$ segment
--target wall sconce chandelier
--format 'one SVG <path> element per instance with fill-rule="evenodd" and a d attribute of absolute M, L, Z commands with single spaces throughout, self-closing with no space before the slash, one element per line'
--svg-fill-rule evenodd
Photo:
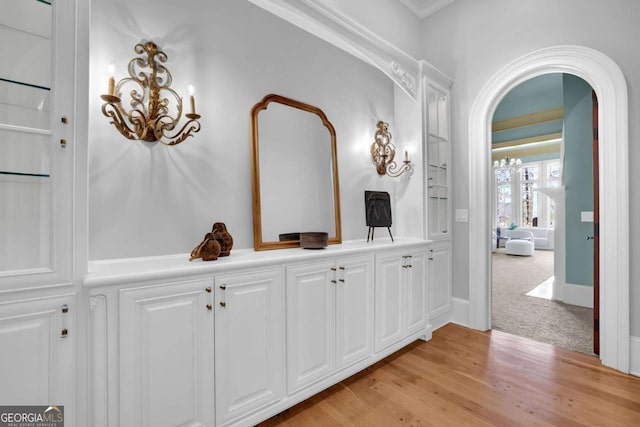
<path fill-rule="evenodd" d="M 116 84 L 113 75 L 109 78 L 108 93 L 100 97 L 105 101 L 102 107 L 103 114 L 113 120 L 109 123 L 114 125 L 122 135 L 131 140 L 141 140 L 149 142 L 160 142 L 166 145 L 175 145 L 181 143 L 188 137 L 200 130 L 200 124 L 198 120 L 201 116 L 196 113 L 193 92 L 190 97 L 190 112 L 184 115 L 188 120 L 180 130 L 174 132 L 182 116 L 182 98 L 171 88 L 172 76 L 168 69 L 163 65 L 167 60 L 167 55 L 157 47 L 155 43 L 149 41 L 143 44 L 135 44 L 134 51 L 139 55 L 147 55 L 131 59 L 128 65 L 129 77 L 123 78 Z M 122 104 L 121 94 L 123 90 L 128 90 L 129 99 L 125 101 L 129 108 Z M 175 107 L 171 108 L 169 97 L 174 97 Z"/>
<path fill-rule="evenodd" d="M 388 129 L 388 124 L 379 120 L 377 124 L 377 130 L 375 134 L 374 141 L 370 148 L 372 158 L 372 162 L 376 165 L 376 170 L 379 175 L 387 175 L 391 177 L 400 177 L 404 172 L 412 170 L 412 165 L 408 157 L 408 152 L 405 148 L 404 154 L 405 156 L 404 160 L 400 166 L 395 162 L 395 145 L 391 142 L 392 137 Z"/>

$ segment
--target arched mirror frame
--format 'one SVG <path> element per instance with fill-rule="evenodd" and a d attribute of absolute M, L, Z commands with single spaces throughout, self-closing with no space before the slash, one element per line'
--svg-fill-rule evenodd
<path fill-rule="evenodd" d="M 251 109 L 251 162 L 254 245 L 254 250 L 266 250 L 299 247 L 299 240 L 264 242 L 262 238 L 262 216 L 261 212 L 259 147 L 258 116 L 261 111 L 266 110 L 270 103 L 274 102 L 315 114 L 319 117 L 323 124 L 327 129 L 330 135 L 332 170 L 334 215 L 335 221 L 335 235 L 329 235 L 328 244 L 338 244 L 342 243 L 341 232 L 340 206 L 336 136 L 335 129 L 322 110 L 312 105 L 274 94 L 266 96 Z"/>

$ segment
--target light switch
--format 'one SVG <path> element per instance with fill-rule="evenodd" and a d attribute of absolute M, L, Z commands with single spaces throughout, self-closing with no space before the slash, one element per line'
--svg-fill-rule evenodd
<path fill-rule="evenodd" d="M 594 220 L 594 216 L 593 211 L 581 211 L 581 221 L 584 222 L 593 222 Z"/>
<path fill-rule="evenodd" d="M 458 222 L 468 222 L 468 209 L 456 209 L 455 212 L 455 221 Z"/>

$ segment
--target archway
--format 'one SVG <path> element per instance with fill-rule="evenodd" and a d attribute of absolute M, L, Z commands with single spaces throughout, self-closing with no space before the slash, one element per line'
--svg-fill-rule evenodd
<path fill-rule="evenodd" d="M 592 86 L 599 100 L 599 112 L 598 116 L 600 147 L 599 167 L 600 203 L 600 312 L 601 320 L 600 337 L 601 359 L 603 364 L 624 372 L 629 372 L 629 254 L 628 149 L 628 110 L 626 81 L 619 67 L 608 56 L 589 48 L 578 46 L 556 46 L 535 51 L 522 57 L 507 65 L 490 79 L 480 92 L 470 111 L 469 134 L 469 318 L 472 328 L 485 330 L 491 327 L 490 289 L 491 271 L 490 257 L 491 171 L 490 153 L 492 116 L 498 104 L 511 89 L 530 78 L 553 72 L 573 74 L 583 79 Z"/>

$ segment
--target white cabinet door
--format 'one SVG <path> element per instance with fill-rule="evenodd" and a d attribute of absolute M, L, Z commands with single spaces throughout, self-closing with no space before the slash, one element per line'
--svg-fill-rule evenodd
<path fill-rule="evenodd" d="M 286 278 L 286 288 L 287 318 L 286 322 L 287 340 L 287 358 L 288 387 L 289 394 L 334 372 L 335 368 L 335 306 L 336 278 L 334 261 L 328 261 L 310 264 L 287 267 Z"/>
<path fill-rule="evenodd" d="M 282 269 L 277 269 L 250 273 L 216 277 L 215 351 L 216 409 L 217 424 L 221 425 L 253 410 L 277 401 L 284 396 L 284 318 L 284 285 Z"/>
<path fill-rule="evenodd" d="M 424 252 L 405 253 L 395 252 L 376 256 L 375 305 L 375 351 L 380 351 L 425 328 L 427 319 L 426 268 L 425 256 Z"/>
<path fill-rule="evenodd" d="M 74 296 L 61 297 L 10 303 L 0 304 L 0 402 L 4 405 L 64 405 L 66 422 L 73 426 L 74 400 L 74 341 L 76 333 L 74 326 Z"/>
<path fill-rule="evenodd" d="M 404 291 L 402 286 L 403 278 L 403 264 L 404 260 L 401 255 L 394 253 L 389 254 L 384 254 L 376 257 L 375 300 L 375 351 L 379 351 L 397 342 L 403 338 L 404 334 L 403 318 L 404 310 Z"/>
<path fill-rule="evenodd" d="M 337 273 L 338 282 L 337 287 L 336 310 L 336 360 L 338 369 L 348 366 L 372 354 L 373 350 L 373 285 L 372 258 L 368 257 L 351 258 L 337 261 L 338 268 Z"/>
<path fill-rule="evenodd" d="M 451 305 L 450 260 L 450 252 L 448 243 L 444 244 L 434 245 L 429 249 L 429 308 L 429 314 L 431 318 L 439 315 L 449 310 Z"/>
<path fill-rule="evenodd" d="M 404 257 L 404 272 L 406 279 L 407 292 L 406 327 L 406 334 L 417 332 L 425 327 L 427 320 L 427 309 L 426 298 L 427 294 L 425 253 L 421 252 L 412 254 Z"/>
<path fill-rule="evenodd" d="M 120 292 L 120 425 L 127 426 L 153 427 L 186 425 L 193 426 L 210 426 L 214 424 L 213 409 L 213 342 L 212 279 L 191 281 L 133 289 L 125 289 Z"/>

